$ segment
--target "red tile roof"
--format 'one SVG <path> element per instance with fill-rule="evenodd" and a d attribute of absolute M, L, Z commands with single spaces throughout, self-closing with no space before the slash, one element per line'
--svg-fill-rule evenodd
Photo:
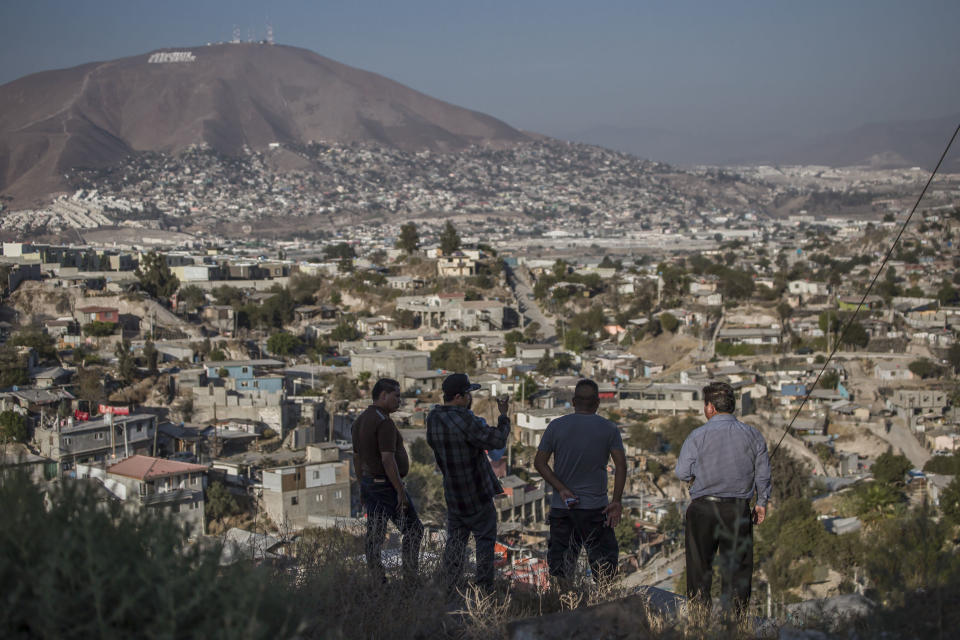
<path fill-rule="evenodd" d="M 141 455 L 134 455 L 111 466 L 106 470 L 110 473 L 142 480 L 179 474 L 205 472 L 209 469 L 203 465 L 193 464 Z"/>
<path fill-rule="evenodd" d="M 77 308 L 76 310 L 77 312 L 88 313 L 97 313 L 114 312 L 118 312 L 118 308 L 113 307 L 97 306 L 87 306 L 89 307 Z"/>

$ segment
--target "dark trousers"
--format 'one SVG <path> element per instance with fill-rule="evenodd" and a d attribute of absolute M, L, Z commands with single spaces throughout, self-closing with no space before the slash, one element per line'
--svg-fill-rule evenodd
<path fill-rule="evenodd" d="M 748 500 L 737 500 L 729 502 L 714 502 L 699 498 L 691 502 L 686 512 L 685 527 L 687 597 L 692 600 L 696 599 L 709 607 L 711 602 L 712 564 L 715 556 L 719 553 L 722 593 L 723 600 L 742 612 L 750 600 L 753 562 L 752 515 Z"/>
<path fill-rule="evenodd" d="M 417 576 L 419 553 L 424 529 L 411 499 L 406 510 L 397 510 L 397 493 L 387 478 L 360 477 L 361 498 L 367 514 L 365 545 L 365 553 L 368 566 L 373 573 L 384 580 L 385 572 L 381 557 L 381 553 L 388 521 L 392 521 L 402 536 L 401 548 L 403 572 L 408 577 Z"/>
<path fill-rule="evenodd" d="M 469 536 L 473 534 L 476 547 L 476 585 L 488 590 L 492 589 L 494 581 L 494 551 L 497 529 L 497 514 L 492 500 L 486 506 L 476 513 L 465 515 L 448 513 L 447 522 L 447 540 L 442 559 L 442 570 L 447 587 L 451 590 L 462 587 L 463 567 L 466 557 Z"/>
<path fill-rule="evenodd" d="M 574 575 L 581 548 L 586 547 L 589 564 L 596 579 L 614 576 L 617 568 L 619 548 L 613 529 L 605 525 L 605 516 L 602 509 L 563 509 L 551 508 L 549 515 L 550 534 L 547 558 L 551 575 L 561 579 L 571 579 Z"/>

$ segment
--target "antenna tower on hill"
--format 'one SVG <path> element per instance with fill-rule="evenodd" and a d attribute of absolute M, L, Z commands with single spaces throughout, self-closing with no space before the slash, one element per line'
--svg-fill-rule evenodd
<path fill-rule="evenodd" d="M 239 25 L 235 24 L 233 25 L 232 38 L 231 43 L 240 43 L 240 29 Z"/>
<path fill-rule="evenodd" d="M 266 27 L 266 41 L 268 45 L 274 45 L 275 43 L 274 38 L 274 34 L 272 25 L 268 20 Z"/>

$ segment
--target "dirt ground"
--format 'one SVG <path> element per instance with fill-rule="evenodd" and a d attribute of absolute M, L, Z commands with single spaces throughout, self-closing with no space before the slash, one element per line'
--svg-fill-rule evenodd
<path fill-rule="evenodd" d="M 699 340 L 689 336 L 672 334 L 667 331 L 655 337 L 649 337 L 631 346 L 630 352 L 652 362 L 665 364 L 665 374 L 675 372 L 691 366 L 692 362 L 688 356 L 699 347 Z"/>

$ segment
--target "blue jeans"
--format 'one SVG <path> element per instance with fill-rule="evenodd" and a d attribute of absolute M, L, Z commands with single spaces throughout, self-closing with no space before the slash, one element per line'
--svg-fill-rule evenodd
<path fill-rule="evenodd" d="M 463 570 L 469 537 L 472 532 L 476 546 L 476 584 L 480 587 L 488 590 L 492 589 L 494 580 L 494 551 L 497 529 L 497 515 L 492 499 L 486 506 L 476 513 L 465 515 L 447 514 L 447 540 L 442 559 L 442 567 L 445 581 L 448 589 L 454 589 L 462 586 Z"/>
<path fill-rule="evenodd" d="M 413 577 L 418 574 L 419 551 L 423 535 L 423 527 L 411 499 L 405 510 L 397 510 L 397 493 L 388 479 L 384 477 L 360 477 L 361 498 L 367 514 L 365 545 L 365 554 L 369 569 L 378 577 L 385 580 L 385 571 L 381 557 L 382 547 L 388 521 L 392 521 L 402 536 L 401 550 L 404 576 Z"/>
<path fill-rule="evenodd" d="M 605 516 L 602 508 L 590 509 L 563 509 L 551 508 L 549 515 L 550 535 L 548 549 L 548 563 L 551 575 L 563 579 L 573 578 L 581 548 L 586 547 L 587 555 L 591 570 L 597 580 L 613 576 L 617 570 L 619 549 L 617 540 L 613 529 L 605 524 Z"/>

